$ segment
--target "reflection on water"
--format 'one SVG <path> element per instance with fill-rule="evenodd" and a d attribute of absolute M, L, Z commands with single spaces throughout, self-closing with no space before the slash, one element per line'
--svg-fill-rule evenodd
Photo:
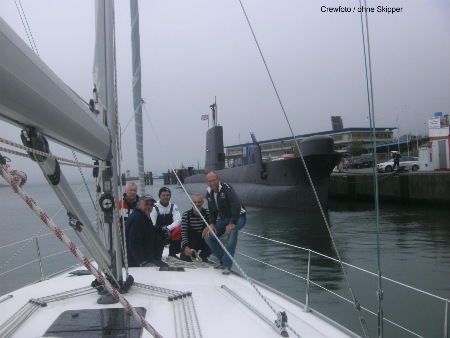
<path fill-rule="evenodd" d="M 336 257 L 328 231 L 319 212 L 304 212 L 256 208 L 248 208 L 247 224 L 239 238 L 238 252 L 252 257 L 305 278 L 307 277 L 308 249 L 332 257 Z M 294 284 L 303 290 L 305 286 L 304 280 L 290 276 L 285 273 L 268 268 L 261 263 L 257 264 L 236 255 L 237 262 L 242 265 L 251 277 L 261 280 L 270 285 L 279 288 L 279 282 L 284 283 L 282 290 L 291 293 L 293 288 L 289 286 Z M 332 290 L 338 289 L 341 278 L 339 265 L 334 262 L 319 255 L 311 254 L 311 265 L 310 278 Z M 263 240 L 247 235 L 246 233 L 253 234 L 288 244 L 284 245 L 268 240 Z"/>
<path fill-rule="evenodd" d="M 381 275 L 445 298 L 450 298 L 450 232 L 446 210 L 413 206 L 381 204 L 380 209 L 379 230 Z M 326 215 L 340 255 L 343 261 L 376 274 L 371 275 L 346 266 L 349 281 L 357 300 L 363 307 L 376 312 L 378 305 L 376 294 L 378 289 L 378 258 L 376 222 L 373 203 L 332 200 Z M 320 213 L 312 213 L 253 208 L 248 208 L 247 225 L 243 231 L 322 253 L 331 257 L 336 257 L 330 236 Z M 386 317 L 424 336 L 443 336 L 445 301 L 420 294 L 383 280 L 381 286 L 385 295 L 382 305 Z M 237 252 L 256 258 L 305 278 L 307 273 L 307 253 L 302 250 L 268 241 L 263 241 L 241 233 Z M 236 258 L 248 275 L 276 288 L 305 303 L 305 280 L 277 271 L 237 254 Z M 310 305 L 356 332 L 362 334 L 356 311 L 352 304 L 341 300 L 319 288 L 311 288 Z M 311 258 L 311 280 L 350 300 L 350 293 L 339 264 L 314 254 Z M 409 337 L 404 331 L 386 324 L 385 329 L 386 337 Z M 377 328 L 376 317 L 362 311 L 372 334 L 376 336 Z M 425 324 L 417 319 L 428 318 Z"/>

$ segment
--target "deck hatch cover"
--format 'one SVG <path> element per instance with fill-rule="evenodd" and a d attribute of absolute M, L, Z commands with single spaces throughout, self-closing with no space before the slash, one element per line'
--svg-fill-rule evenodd
<path fill-rule="evenodd" d="M 87 337 L 91 338 L 98 337 L 141 337 L 142 333 L 142 327 L 133 316 L 127 314 L 126 310 L 122 308 L 112 308 L 108 309 L 91 309 L 69 310 L 62 313 L 58 317 L 42 336 L 47 337 Z M 146 308 L 139 307 L 135 310 L 145 318 Z"/>

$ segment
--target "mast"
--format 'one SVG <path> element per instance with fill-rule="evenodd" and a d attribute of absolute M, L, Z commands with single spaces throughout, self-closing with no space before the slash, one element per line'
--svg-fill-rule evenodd
<path fill-rule="evenodd" d="M 97 103 L 99 110 L 103 115 L 104 121 L 110 132 L 111 146 L 111 160 L 105 163 L 111 167 L 103 171 L 102 175 L 103 183 L 103 194 L 101 198 L 101 204 L 108 206 L 112 203 L 112 207 L 107 210 L 103 209 L 105 223 L 109 223 L 109 242 L 106 243 L 111 254 L 115 255 L 114 265 L 111 269 L 115 279 L 120 283 L 123 281 L 122 276 L 122 266 L 121 243 L 118 231 L 118 217 L 113 217 L 114 210 L 114 205 L 113 200 L 118 201 L 121 197 L 118 190 L 119 182 L 119 175 L 120 159 L 118 155 L 119 141 L 117 103 L 116 89 L 115 56 L 114 13 L 113 0 L 106 0 L 102 1 L 96 0 L 96 44 L 94 66 L 94 81 L 96 84 Z M 115 212 L 117 215 L 117 208 Z"/>
<path fill-rule="evenodd" d="M 139 182 L 140 192 L 141 196 L 145 194 L 144 167 L 143 142 L 143 132 L 142 109 L 142 105 L 143 101 L 141 95 L 141 71 L 140 48 L 139 16 L 138 0 L 130 0 L 131 30 L 132 54 L 132 81 L 133 95 L 134 115 L 135 123 L 136 145 L 138 168 Z"/>

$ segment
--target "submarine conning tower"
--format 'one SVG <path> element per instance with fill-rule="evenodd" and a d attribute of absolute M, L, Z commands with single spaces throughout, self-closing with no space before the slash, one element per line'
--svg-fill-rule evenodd
<path fill-rule="evenodd" d="M 225 168 L 225 157 L 223 139 L 223 130 L 222 126 L 214 126 L 208 130 L 206 134 L 206 143 L 205 166 L 205 173 L 213 171 L 221 170 Z"/>

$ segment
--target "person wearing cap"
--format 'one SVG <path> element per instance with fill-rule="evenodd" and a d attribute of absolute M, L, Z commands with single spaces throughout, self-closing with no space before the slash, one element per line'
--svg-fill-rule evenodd
<path fill-rule="evenodd" d="M 141 267 L 153 265 L 153 264 L 160 267 L 166 267 L 169 265 L 161 260 L 162 251 L 158 248 L 161 246 L 158 242 L 158 230 L 154 227 L 149 215 L 152 211 L 156 200 L 150 195 L 144 195 L 138 201 L 135 209 L 128 218 L 125 223 L 127 250 L 128 266 L 133 267 Z"/>
<path fill-rule="evenodd" d="M 219 239 L 225 232 L 228 236 L 225 247 L 231 257 L 226 253 L 218 242 L 215 236 L 211 234 L 209 229 L 205 228 L 203 232 L 203 237 L 214 255 L 219 261 L 214 268 L 223 269 L 223 274 L 227 275 L 230 274 L 233 261 L 231 259 L 234 255 L 237 244 L 238 236 L 238 231 L 246 225 L 246 211 L 245 207 L 241 202 L 231 185 L 220 181 L 220 179 L 216 173 L 212 171 L 206 175 L 206 182 L 208 186 L 207 191 L 207 197 L 209 213 L 209 221 L 211 229 Z M 219 215 L 221 219 L 217 220 Z"/>
<path fill-rule="evenodd" d="M 175 256 L 181 252 L 181 215 L 177 205 L 173 203 L 170 203 L 171 195 L 171 190 L 167 187 L 162 187 L 159 191 L 159 199 L 150 215 L 153 223 L 157 229 L 162 229 L 162 233 L 170 230 L 170 235 L 167 240 L 169 243 L 169 256 L 179 258 Z"/>

